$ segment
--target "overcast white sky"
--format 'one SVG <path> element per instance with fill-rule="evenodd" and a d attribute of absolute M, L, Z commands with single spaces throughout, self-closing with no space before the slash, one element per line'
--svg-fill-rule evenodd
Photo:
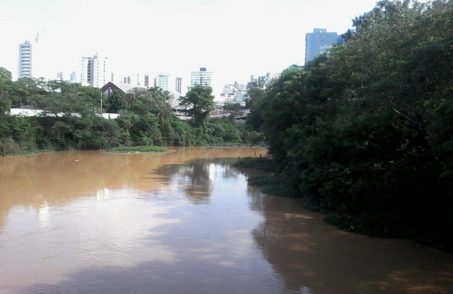
<path fill-rule="evenodd" d="M 112 70 L 116 78 L 126 75 L 149 73 L 153 76 L 159 73 L 170 73 L 173 79 L 176 75 L 183 76 L 185 87 L 191 71 L 203 66 L 214 72 L 215 89 L 233 81 L 247 82 L 251 74 L 278 73 L 291 64 L 302 64 L 304 59 L 305 34 L 316 27 L 342 33 L 350 27 L 353 18 L 371 9 L 376 4 L 374 0 L 159 0 L 0 0 L 0 66 L 6 67 L 17 76 L 18 44 L 26 39 L 33 40 L 38 31 L 40 35 L 39 43 L 33 45 L 34 54 L 33 75 L 54 78 L 61 70 L 67 78 L 70 71 L 80 72 L 81 57 L 98 53 L 109 58 Z"/>

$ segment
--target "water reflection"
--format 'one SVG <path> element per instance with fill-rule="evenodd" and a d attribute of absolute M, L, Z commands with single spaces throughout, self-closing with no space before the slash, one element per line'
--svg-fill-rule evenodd
<path fill-rule="evenodd" d="M 300 200 L 266 196 L 247 184 L 247 175 L 231 167 L 227 159 L 201 159 L 207 152 L 181 150 L 171 155 L 117 157 L 96 153 L 104 159 L 93 158 L 90 153 L 71 153 L 55 156 L 70 165 L 76 157 L 82 165 L 97 165 L 92 169 L 74 165 L 71 171 L 60 170 L 63 179 L 69 181 L 60 192 L 48 182 L 37 187 L 38 192 L 27 196 L 24 192 L 33 191 L 32 186 L 10 192 L 19 198 L 11 197 L 2 207 L 7 209 L 4 227 L 0 234 L 0 293 L 294 293 L 447 293 L 453 286 L 453 257 L 406 241 L 373 239 L 339 231 L 323 222 L 318 215 L 302 210 Z M 211 156 L 232 157 L 255 152 L 231 150 L 227 152 L 218 152 Z M 15 173 L 46 179 L 57 171 L 50 171 L 48 177 L 29 171 L 22 171 L 16 165 Z M 26 164 L 22 167 L 41 169 L 41 164 L 32 165 Z M 84 179 L 96 176 L 99 171 L 105 172 L 96 179 Z M 29 178 L 30 183 L 39 184 Z M 8 174 L 2 169 L 1 175 Z"/>
<path fill-rule="evenodd" d="M 38 214 L 39 222 L 41 227 L 47 227 L 49 223 L 49 208 L 47 204 L 48 203 L 45 203 L 39 207 L 38 210 Z"/>
<path fill-rule="evenodd" d="M 209 201 L 209 196 L 212 191 L 212 183 L 216 180 L 220 179 L 225 180 L 235 178 L 239 175 L 239 171 L 231 167 L 232 159 L 218 158 L 220 159 L 203 159 L 193 160 L 183 165 L 179 164 L 169 165 L 162 166 L 156 170 L 157 174 L 161 175 L 161 179 L 162 183 L 167 184 L 171 183 L 178 186 L 178 188 L 183 189 L 190 200 L 195 204 L 207 204 Z"/>
<path fill-rule="evenodd" d="M 4 220 L 11 208 L 22 205 L 28 205 L 36 208 L 45 203 L 54 204 L 67 202 L 75 198 L 94 196 L 99 191 L 105 189 L 118 189 L 126 187 L 142 191 L 158 190 L 164 184 L 159 178 L 165 175 L 157 175 L 153 171 L 163 166 L 179 164 L 192 160 L 204 158 L 233 158 L 265 154 L 266 150 L 262 148 L 176 148 L 167 153 L 122 155 L 102 152 L 63 152 L 17 157 L 0 157 L 0 232 L 3 226 Z"/>
<path fill-rule="evenodd" d="M 265 220 L 253 230 L 253 238 L 264 256 L 273 266 L 276 272 L 282 277 L 286 289 L 297 292 L 310 290 L 314 293 L 449 293 L 453 288 L 453 257 L 438 251 L 421 246 L 409 241 L 371 238 L 339 231 L 323 222 L 319 215 L 301 209 L 302 203 L 293 199 L 264 196 L 253 188 L 249 189 L 251 208 L 262 213 Z"/>

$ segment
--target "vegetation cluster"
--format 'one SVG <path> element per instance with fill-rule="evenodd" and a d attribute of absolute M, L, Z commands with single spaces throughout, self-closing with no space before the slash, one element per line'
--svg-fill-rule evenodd
<path fill-rule="evenodd" d="M 169 93 L 158 88 L 142 89 L 137 88 L 126 94 L 121 91 L 115 90 L 108 95 L 102 95 L 99 89 L 57 81 L 45 82 L 41 80 L 29 79 L 11 80 L 11 73 L 0 67 L 0 155 L 27 153 L 42 150 L 83 150 L 108 149 L 120 146 L 126 147 L 135 146 L 177 146 L 237 144 L 244 144 L 255 140 L 254 132 L 249 132 L 245 127 L 230 119 L 209 120 L 208 115 L 214 104 L 210 88 L 194 87 L 180 100 L 193 120 L 184 122 L 175 116 L 169 103 L 171 97 Z M 9 114 L 12 107 L 44 110 L 41 114 L 33 117 L 18 117 Z M 119 113 L 120 117 L 114 121 L 100 117 L 100 112 Z"/>
<path fill-rule="evenodd" d="M 252 113 L 248 121 L 250 127 L 264 132 L 271 156 L 277 166 L 277 173 L 293 195 L 301 196 L 314 208 L 326 212 L 326 219 L 344 229 L 376 236 L 394 236 L 412 238 L 426 243 L 437 244 L 453 248 L 453 74 L 453 1 L 438 0 L 427 3 L 412 1 L 384 1 L 378 2 L 375 8 L 354 20 L 354 28 L 343 35 L 345 42 L 305 66 L 291 66 L 264 91 L 257 89 L 251 96 Z"/>

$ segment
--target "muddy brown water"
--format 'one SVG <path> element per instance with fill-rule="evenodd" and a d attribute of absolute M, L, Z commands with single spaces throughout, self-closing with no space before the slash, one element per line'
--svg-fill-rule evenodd
<path fill-rule="evenodd" d="M 247 185 L 247 173 L 231 167 L 229 158 L 266 154 L 264 149 L 238 148 L 185 148 L 161 154 L 135 154 L 125 155 L 96 152 L 69 152 L 0 158 L 0 293 L 323 293 L 453 293 L 453 256 L 407 241 L 395 239 L 379 239 L 343 232 L 323 222 L 319 214 L 303 210 L 301 200 L 268 196 Z"/>

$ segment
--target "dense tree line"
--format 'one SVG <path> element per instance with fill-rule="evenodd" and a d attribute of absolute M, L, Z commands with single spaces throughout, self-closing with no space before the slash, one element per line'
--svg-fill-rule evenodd
<path fill-rule="evenodd" d="M 169 103 L 170 94 L 158 88 L 142 89 L 137 88 L 126 94 L 120 91 L 114 91 L 108 95 L 101 95 L 100 89 L 57 81 L 46 82 L 42 80 L 29 79 L 11 80 L 11 73 L 0 67 L 0 155 L 21 153 L 39 150 L 106 149 L 117 146 L 141 146 L 146 145 L 169 146 L 182 146 L 216 144 L 238 144 L 248 142 L 250 136 L 244 125 L 240 125 L 231 120 L 208 120 L 209 111 L 213 109 L 212 89 L 196 87 L 190 90 L 186 96 L 181 99 L 181 103 L 186 106 L 188 114 L 193 117 L 193 121 L 182 121 L 175 116 Z M 34 117 L 16 117 L 8 114 L 11 107 L 18 107 L 44 110 L 41 115 Z M 99 116 L 100 111 L 119 113 L 120 117 L 115 120 L 108 120 Z"/>
<path fill-rule="evenodd" d="M 442 241 L 452 247 L 453 214 L 453 2 L 446 0 L 438 0 L 428 4 L 411 1 L 380 1 L 373 10 L 354 20 L 354 29 L 344 34 L 345 43 L 332 49 L 329 53 L 304 66 L 291 66 L 262 93 L 258 91 L 252 101 L 252 117 L 248 120 L 252 127 L 263 129 L 272 156 L 292 193 L 305 197 L 307 205 L 327 212 L 327 219 L 346 229 L 375 235 L 400 236 L 420 239 L 425 242 Z"/>

